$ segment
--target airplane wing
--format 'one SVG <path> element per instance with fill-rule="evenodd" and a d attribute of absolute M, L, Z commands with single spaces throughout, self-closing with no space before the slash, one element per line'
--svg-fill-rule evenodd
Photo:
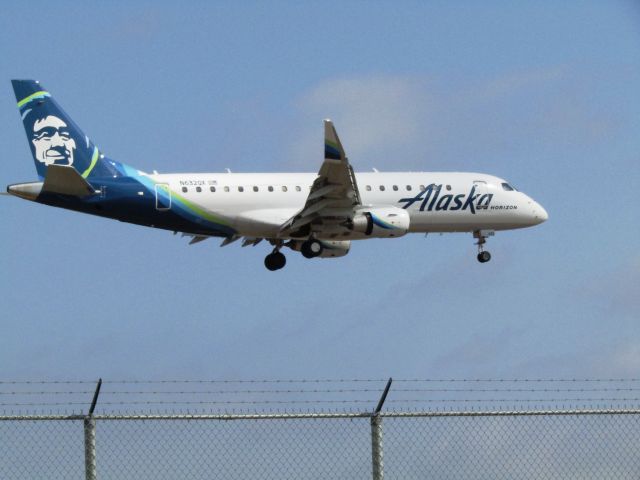
<path fill-rule="evenodd" d="M 286 222 L 282 226 L 280 230 L 281 236 L 306 237 L 314 233 L 323 234 L 329 234 L 344 230 L 344 223 L 350 221 L 353 216 L 355 207 L 362 205 L 353 170 L 347 158 L 334 126 L 331 120 L 324 120 L 325 146 L 325 158 L 303 208 Z"/>

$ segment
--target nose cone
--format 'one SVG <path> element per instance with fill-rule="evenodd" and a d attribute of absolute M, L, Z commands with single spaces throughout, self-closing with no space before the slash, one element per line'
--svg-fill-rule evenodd
<path fill-rule="evenodd" d="M 540 224 L 544 222 L 548 219 L 548 214 L 546 210 L 538 203 L 534 201 L 533 204 L 533 217 L 535 224 Z"/>

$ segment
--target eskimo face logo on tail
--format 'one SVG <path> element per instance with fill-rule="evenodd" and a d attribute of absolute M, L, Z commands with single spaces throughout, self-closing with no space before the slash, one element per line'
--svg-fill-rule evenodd
<path fill-rule="evenodd" d="M 49 115 L 40 119 L 36 119 L 33 125 L 33 131 L 31 141 L 34 147 L 34 156 L 37 161 L 43 163 L 47 166 L 52 164 L 61 165 L 72 165 L 74 161 L 74 154 L 76 147 L 76 142 L 71 136 L 70 132 L 66 123 L 61 119 L 53 115 Z"/>

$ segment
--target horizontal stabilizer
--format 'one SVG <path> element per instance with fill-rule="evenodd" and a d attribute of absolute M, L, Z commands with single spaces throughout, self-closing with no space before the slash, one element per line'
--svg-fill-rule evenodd
<path fill-rule="evenodd" d="M 57 165 L 50 165 L 47 169 L 42 191 L 43 192 L 53 193 L 76 196 L 80 197 L 95 194 L 96 192 L 90 184 L 71 166 Z"/>

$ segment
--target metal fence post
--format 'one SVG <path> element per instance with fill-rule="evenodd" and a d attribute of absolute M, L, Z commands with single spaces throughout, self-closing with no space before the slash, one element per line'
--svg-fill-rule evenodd
<path fill-rule="evenodd" d="M 384 480 L 383 446 L 383 441 L 382 418 L 380 414 L 390 388 L 392 382 L 392 378 L 389 379 L 379 401 L 370 419 L 371 429 L 372 455 L 372 476 L 373 480 Z"/>
<path fill-rule="evenodd" d="M 84 419 L 84 438 L 85 460 L 85 480 L 97 480 L 96 467 L 96 423 L 93 415 L 96 405 L 102 382 L 100 378 L 96 387 L 88 415 Z"/>
<path fill-rule="evenodd" d="M 85 460 L 85 480 L 96 480 L 96 439 L 95 430 L 96 426 L 94 416 L 87 416 L 84 420 L 84 438 Z"/>
<path fill-rule="evenodd" d="M 382 418 L 378 413 L 371 416 L 371 431 L 372 453 L 372 476 L 373 480 L 384 480 L 383 448 L 383 443 Z"/>

